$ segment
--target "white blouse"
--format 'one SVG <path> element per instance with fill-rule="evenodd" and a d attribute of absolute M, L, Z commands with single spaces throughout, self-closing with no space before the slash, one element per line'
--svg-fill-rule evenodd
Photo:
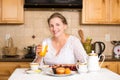
<path fill-rule="evenodd" d="M 51 38 L 48 38 L 44 40 L 47 42 L 48 46 L 48 51 L 45 56 L 40 63 L 41 65 L 44 64 L 50 65 L 55 64 L 75 64 L 77 61 L 78 60 L 81 62 L 86 62 L 87 60 L 88 55 L 86 53 L 80 41 L 77 37 L 73 36 L 69 36 L 69 37 L 66 43 L 63 47 L 63 49 L 62 47 L 58 55 L 56 55 L 56 51 L 53 46 L 52 43 L 52 42 Z"/>

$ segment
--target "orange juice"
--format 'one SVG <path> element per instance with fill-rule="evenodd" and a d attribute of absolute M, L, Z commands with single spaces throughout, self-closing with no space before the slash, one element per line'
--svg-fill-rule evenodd
<path fill-rule="evenodd" d="M 44 57 L 46 54 L 48 47 L 47 43 L 44 41 L 42 44 L 42 51 L 38 54 L 42 57 Z"/>
<path fill-rule="evenodd" d="M 46 45 L 42 47 L 42 50 L 39 55 L 43 57 L 45 56 L 47 51 L 48 45 Z"/>

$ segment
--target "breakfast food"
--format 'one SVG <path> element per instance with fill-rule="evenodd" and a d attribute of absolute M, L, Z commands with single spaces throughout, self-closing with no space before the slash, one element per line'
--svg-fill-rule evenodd
<path fill-rule="evenodd" d="M 71 74 L 71 72 L 70 68 L 65 68 L 65 74 Z"/>
<path fill-rule="evenodd" d="M 59 67 L 57 68 L 56 69 L 56 73 L 54 74 L 71 74 L 71 72 L 70 68 Z"/>
<path fill-rule="evenodd" d="M 52 68 L 54 74 L 71 74 L 71 72 L 72 68 L 68 66 L 58 65 L 53 65 Z"/>
<path fill-rule="evenodd" d="M 63 67 L 59 67 L 57 68 L 56 69 L 56 74 L 64 74 L 65 72 L 65 68 Z"/>

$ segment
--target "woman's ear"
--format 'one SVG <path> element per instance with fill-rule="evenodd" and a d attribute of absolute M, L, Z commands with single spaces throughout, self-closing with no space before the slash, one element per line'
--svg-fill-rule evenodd
<path fill-rule="evenodd" d="M 65 23 L 64 28 L 65 29 L 67 29 L 67 25 Z"/>

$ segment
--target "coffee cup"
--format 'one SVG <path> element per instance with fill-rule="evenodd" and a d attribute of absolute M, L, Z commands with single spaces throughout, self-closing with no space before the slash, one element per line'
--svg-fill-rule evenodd
<path fill-rule="evenodd" d="M 85 63 L 81 63 L 76 65 L 76 70 L 77 68 L 78 73 L 86 73 L 88 71 L 87 66 L 87 64 Z"/>
<path fill-rule="evenodd" d="M 39 63 L 30 63 L 30 66 L 31 70 L 38 70 L 39 68 Z"/>

